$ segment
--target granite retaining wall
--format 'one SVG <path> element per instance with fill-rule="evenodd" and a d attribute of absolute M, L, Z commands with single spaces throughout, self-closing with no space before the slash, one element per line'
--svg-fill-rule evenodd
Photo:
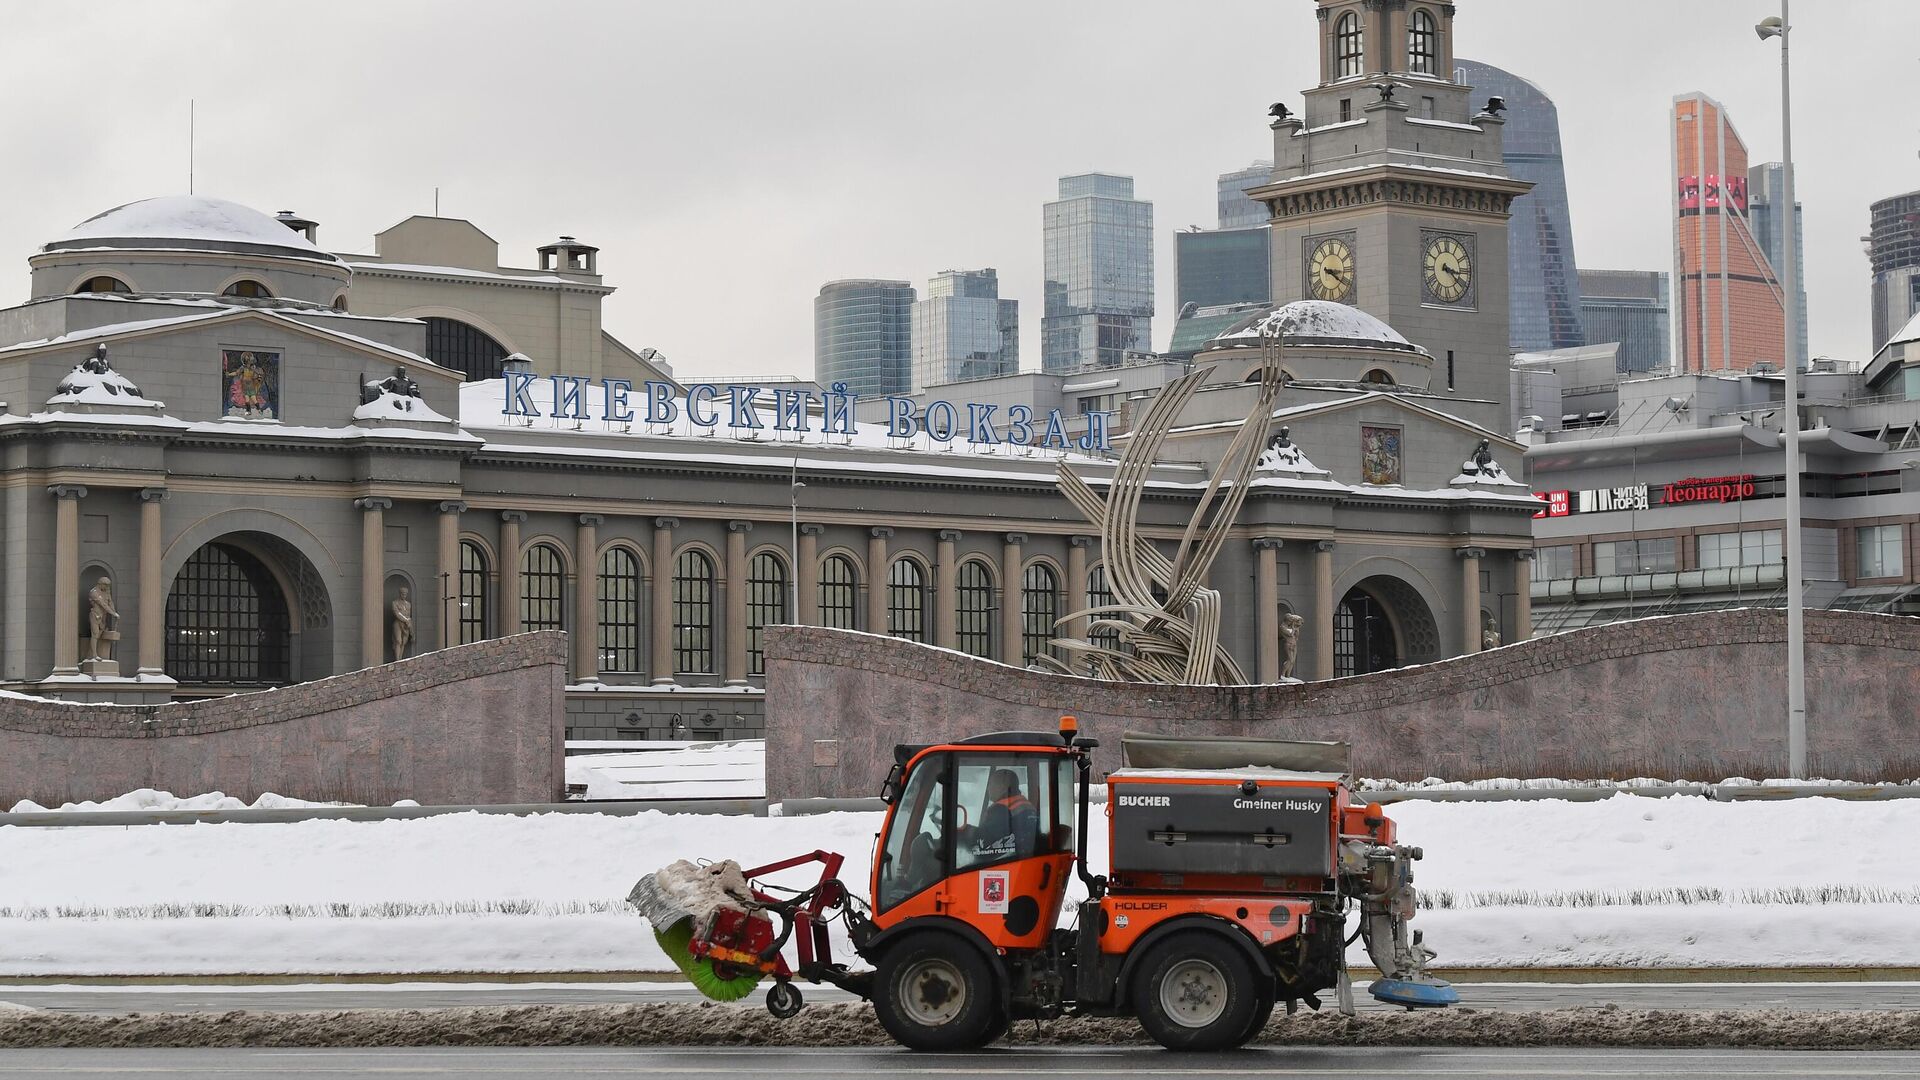
<path fill-rule="evenodd" d="M 386 805 L 405 798 L 431 804 L 553 802 L 564 795 L 564 694 L 567 654 L 565 633 L 547 631 L 476 643 L 295 686 L 208 700 L 143 706 L 81 704 L 15 696 L 0 698 L 0 810 L 24 798 L 49 807 L 70 801 L 107 799 L 142 787 L 189 795 L 218 790 L 249 801 L 268 791 L 295 798 Z"/>
<path fill-rule="evenodd" d="M 1084 732 L 1102 740 L 1100 767 L 1117 768 L 1120 733 L 1228 735 L 1347 741 L 1358 775 L 1400 779 L 1520 777 L 1721 779 L 1782 776 L 1786 770 L 1784 611 L 1740 609 L 1617 623 L 1534 640 L 1430 665 L 1318 683 L 1233 687 L 1124 685 L 1018 669 L 939 649 L 876 635 L 809 627 L 770 627 L 766 630 L 768 785 L 770 798 L 862 796 L 876 793 L 898 743 L 925 743 L 1008 729 L 1054 729 L 1061 713 L 1075 713 Z M 1806 614 L 1809 761 L 1816 776 L 1863 780 L 1920 778 L 1920 619 L 1824 610 Z"/>

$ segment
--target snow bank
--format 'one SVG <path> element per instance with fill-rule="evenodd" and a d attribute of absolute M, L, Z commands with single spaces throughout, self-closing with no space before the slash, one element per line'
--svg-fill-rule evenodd
<path fill-rule="evenodd" d="M 316 802 L 291 798 L 268 792 L 259 796 L 251 804 L 218 791 L 180 798 L 167 791 L 144 788 L 102 801 L 68 802 L 57 808 L 44 807 L 29 800 L 21 800 L 10 809 L 12 813 L 140 811 L 271 809 L 354 806 L 359 804 L 332 802 Z"/>
<path fill-rule="evenodd" d="M 669 970 L 642 921 L 620 901 L 638 878 L 678 859 L 734 859 L 748 867 L 820 848 L 848 856 L 841 878 L 864 896 L 879 814 L 854 812 L 782 819 L 648 813 L 635 816 L 462 814 L 378 822 L 320 821 L 70 830 L 0 828 L 0 975 Z M 1400 803 L 1389 810 L 1405 841 L 1425 847 L 1416 882 L 1434 903 L 1416 918 L 1443 966 L 1920 966 L 1920 864 L 1899 855 L 1920 845 L 1920 800 L 1745 802 L 1618 796 L 1599 802 Z M 802 867 L 773 879 L 792 888 L 810 884 L 818 873 Z M 1089 862 L 1104 872 L 1103 842 Z M 847 948 L 835 925 L 835 951 Z"/>

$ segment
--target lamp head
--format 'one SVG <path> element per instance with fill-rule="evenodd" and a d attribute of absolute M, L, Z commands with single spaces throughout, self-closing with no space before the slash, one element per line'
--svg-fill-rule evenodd
<path fill-rule="evenodd" d="M 1755 28 L 1756 33 L 1762 41 L 1781 36 L 1786 28 L 1782 19 L 1776 16 L 1771 16 L 1762 20 Z"/>

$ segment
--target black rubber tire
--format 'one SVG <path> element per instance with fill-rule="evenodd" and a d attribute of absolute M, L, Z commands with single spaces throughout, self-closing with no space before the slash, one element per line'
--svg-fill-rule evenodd
<path fill-rule="evenodd" d="M 1256 1040 L 1263 1032 L 1272 1015 L 1276 1002 L 1272 992 L 1269 990 L 1261 992 L 1253 1017 L 1249 1024 L 1248 1029 L 1241 1037 L 1235 1045 L 1245 1045 Z"/>
<path fill-rule="evenodd" d="M 1203 930 L 1178 933 L 1153 947 L 1143 959 L 1133 981 L 1132 996 L 1135 1013 L 1147 1034 L 1168 1050 L 1213 1051 L 1238 1047 L 1253 1035 L 1253 1024 L 1263 1002 L 1270 1002 L 1255 967 L 1242 949 L 1221 935 Z M 1186 1002 L 1187 1014 L 1177 1017 L 1166 1008 L 1167 1001 Z"/>
<path fill-rule="evenodd" d="M 889 947 L 877 964 L 873 1001 L 880 1025 L 899 1043 L 916 1050 L 963 1050 L 980 1048 L 1005 1031 L 1006 1022 L 999 1001 L 999 988 L 993 971 L 978 950 L 955 935 L 929 931 L 915 934 Z"/>
<path fill-rule="evenodd" d="M 994 1020 L 980 1045 L 984 1046 L 999 1042 L 1006 1037 L 1011 1028 L 1012 1020 L 1006 1012 L 997 1010 Z"/>

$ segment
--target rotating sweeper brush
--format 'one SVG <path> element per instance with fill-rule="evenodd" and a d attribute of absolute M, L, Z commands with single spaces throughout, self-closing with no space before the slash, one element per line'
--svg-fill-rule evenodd
<path fill-rule="evenodd" d="M 662 950 L 707 998 L 734 1002 L 748 995 L 766 975 L 777 980 L 766 997 L 769 1010 L 779 1017 L 791 1016 L 801 1008 L 801 994 L 791 981 L 794 973 L 780 954 L 798 924 L 803 926 L 800 945 L 803 964 L 811 964 L 816 948 L 824 958 L 827 937 L 820 916 L 825 908 L 845 904 L 845 892 L 832 877 L 841 863 L 840 856 L 819 852 L 744 872 L 733 860 L 701 865 L 682 860 L 639 880 L 626 899 L 647 919 Z M 816 861 L 826 865 L 820 884 L 783 900 L 756 888 L 750 878 Z"/>

